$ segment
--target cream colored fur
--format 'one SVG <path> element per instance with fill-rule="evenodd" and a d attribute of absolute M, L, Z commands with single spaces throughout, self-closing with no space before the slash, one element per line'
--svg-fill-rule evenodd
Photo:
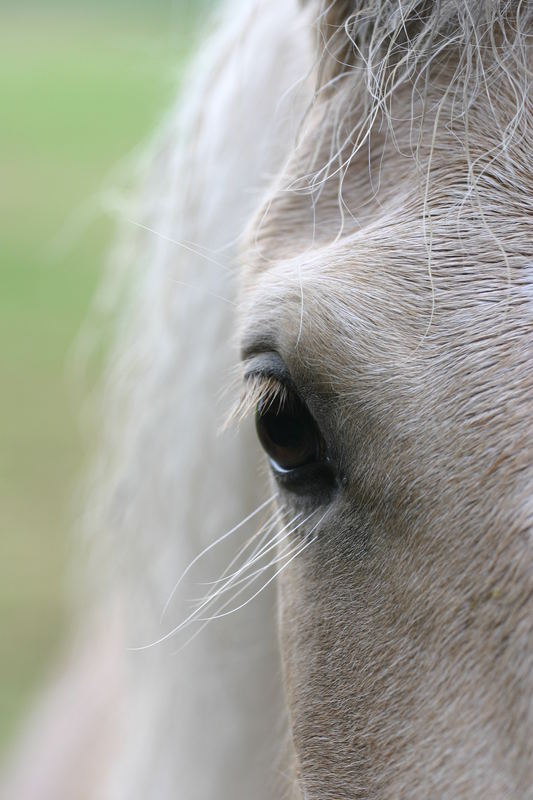
<path fill-rule="evenodd" d="M 117 627 L 104 652 L 117 669 L 104 692 L 113 708 L 112 743 L 86 795 L 97 800 L 195 800 L 299 797 L 308 800 L 533 798 L 533 560 L 531 551 L 533 462 L 533 213 L 531 59 L 533 7 L 527 2 L 380 0 L 324 3 L 260 0 L 230 6 L 227 22 L 195 67 L 182 109 L 171 117 L 147 166 L 147 190 L 140 205 L 124 213 L 138 225 L 127 227 L 118 264 L 132 264 L 135 281 L 109 373 L 103 456 L 96 468 L 85 528 L 97 541 L 94 572 L 102 576 L 96 627 L 107 628 L 106 609 L 113 607 Z M 238 361 L 237 327 L 243 344 L 277 349 L 326 438 L 339 480 L 332 498 L 292 494 L 271 483 L 249 425 L 219 432 L 234 398 L 220 395 Z M 264 503 L 243 529 L 244 539 L 276 511 L 267 500 L 275 491 L 279 526 L 300 520 L 288 541 L 309 545 L 290 561 L 277 548 L 283 691 L 271 583 L 237 614 L 213 622 L 183 648 L 195 625 L 171 633 L 187 616 L 195 581 L 217 579 L 237 550 L 233 533 L 195 562 L 195 555 Z M 101 659 L 104 645 L 95 633 L 79 674 Z M 71 797 L 60 769 L 47 797 Z M 34 797 L 21 782 L 9 798 Z M 49 718 L 65 713 L 65 700 L 52 705 Z M 173 591 L 176 581 L 194 560 L 192 573 Z"/>
<path fill-rule="evenodd" d="M 318 90 L 298 147 L 248 234 L 242 328 L 247 349 L 258 339 L 280 354 L 327 440 L 339 477 L 339 489 L 328 502 L 281 492 L 289 513 L 316 508 L 322 519 L 316 538 L 280 575 L 282 652 L 300 787 L 306 800 L 369 798 L 533 798 L 533 557 L 531 547 L 533 467 L 533 327 L 528 295 L 533 259 L 533 115 L 531 85 L 533 6 L 525 3 L 350 2 L 325 4 L 320 21 Z"/>

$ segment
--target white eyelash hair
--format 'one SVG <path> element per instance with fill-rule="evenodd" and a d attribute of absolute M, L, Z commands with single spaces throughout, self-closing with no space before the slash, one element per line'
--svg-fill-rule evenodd
<path fill-rule="evenodd" d="M 263 411 L 267 411 L 276 406 L 279 411 L 288 400 L 289 392 L 286 386 L 274 377 L 257 374 L 253 374 L 245 377 L 241 395 L 239 400 L 229 416 L 228 423 L 235 421 L 240 422 L 256 412 L 260 404 Z"/>

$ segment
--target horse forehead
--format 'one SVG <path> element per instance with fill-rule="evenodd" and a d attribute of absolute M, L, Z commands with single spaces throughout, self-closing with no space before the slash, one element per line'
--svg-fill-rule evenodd
<path fill-rule="evenodd" d="M 487 304 L 520 306 L 521 317 L 530 321 L 533 313 L 533 244 L 530 221 L 519 198 L 505 204 L 506 216 L 494 220 L 493 207 L 499 196 L 492 191 L 479 196 L 474 214 L 457 202 L 459 187 L 451 180 L 440 183 L 436 195 L 430 198 L 431 214 L 429 220 L 421 193 L 411 184 L 399 184 L 395 195 L 388 197 L 386 205 L 377 202 L 367 209 L 365 220 L 351 218 L 343 224 L 347 231 L 339 237 L 338 219 L 334 217 L 315 234 L 315 228 L 306 229 L 308 208 L 304 197 L 291 200 L 294 215 L 287 219 L 285 206 L 269 201 L 269 223 L 252 229 L 253 247 L 247 248 L 243 262 L 243 293 L 249 310 L 251 299 L 271 306 L 274 297 L 276 309 L 301 304 L 305 296 L 314 303 L 314 313 L 327 312 L 340 301 L 345 310 L 365 311 L 365 302 L 376 301 L 374 309 L 394 314 L 399 305 L 416 312 L 426 309 L 428 292 L 439 309 L 459 312 L 467 322 L 474 309 L 482 314 Z"/>
<path fill-rule="evenodd" d="M 250 257 L 245 266 L 242 324 L 245 341 L 263 336 L 278 343 L 280 350 L 289 356 L 297 350 L 312 360 L 314 373 L 338 372 L 326 377 L 338 379 L 344 371 L 351 378 L 353 365 L 378 364 L 381 360 L 406 359 L 423 335 L 431 309 L 431 294 L 423 236 L 412 247 L 408 259 L 399 233 L 393 225 L 387 230 L 380 226 L 320 247 L 311 247 L 296 257 L 270 262 Z"/>
<path fill-rule="evenodd" d="M 387 331 L 403 340 L 408 351 L 413 349 L 430 328 L 434 344 L 453 342 L 456 353 L 466 343 L 461 331 L 469 330 L 486 351 L 504 335 L 531 338 L 530 326 L 533 310 L 533 243 L 523 190 L 516 189 L 500 162 L 485 167 L 476 184 L 475 198 L 468 188 L 468 172 L 464 154 L 444 131 L 432 157 L 431 181 L 426 186 L 413 159 L 401 158 L 392 143 L 376 139 L 370 153 L 378 153 L 378 181 L 367 158 L 362 153 L 351 162 L 339 196 L 339 182 L 334 176 L 320 187 L 319 196 L 283 189 L 275 190 L 251 227 L 244 262 L 243 298 L 246 316 L 284 326 L 298 339 L 322 331 L 322 344 L 342 348 L 346 343 L 346 324 L 351 324 L 350 333 L 379 331 L 378 341 L 389 346 Z M 482 327 L 492 325 L 490 338 Z M 356 338 L 359 346 L 372 339 Z M 494 212 L 505 207 L 505 215 Z"/>
<path fill-rule="evenodd" d="M 341 378 L 346 385 L 368 370 L 382 370 L 382 375 L 396 375 L 398 364 L 409 364 L 409 371 L 401 370 L 405 379 L 449 380 L 460 368 L 466 370 L 465 385 L 497 380 L 502 370 L 515 377 L 513 381 L 515 400 L 525 399 L 517 383 L 526 362 L 533 367 L 533 258 L 514 273 L 498 258 L 491 264 L 474 254 L 472 264 L 454 263 L 449 237 L 441 250 L 438 236 L 430 264 L 422 220 L 390 216 L 348 238 L 319 247 L 311 247 L 296 257 L 269 262 L 250 257 L 245 266 L 243 328 L 246 335 L 264 334 L 280 342 L 280 349 L 290 355 L 296 350 L 311 357 L 315 370 L 335 383 Z"/>
<path fill-rule="evenodd" d="M 431 274 L 428 268 L 428 246 L 425 228 L 419 208 L 401 202 L 383 211 L 371 222 L 339 238 L 334 238 L 334 228 L 329 241 L 301 243 L 296 254 L 283 259 L 283 220 L 270 222 L 271 228 L 280 232 L 275 241 L 279 249 L 274 259 L 268 259 L 269 240 L 247 251 L 243 264 L 243 284 L 244 314 L 284 319 L 296 312 L 318 322 L 324 318 L 330 321 L 339 317 L 394 319 L 399 314 L 405 321 L 427 311 L 428 297 L 431 293 Z M 291 237 L 287 238 L 287 251 L 291 252 Z"/>

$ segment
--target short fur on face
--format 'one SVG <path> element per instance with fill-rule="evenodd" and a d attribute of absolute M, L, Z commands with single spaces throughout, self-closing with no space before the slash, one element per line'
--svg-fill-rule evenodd
<path fill-rule="evenodd" d="M 243 338 L 247 353 L 277 352 L 325 438 L 340 481 L 329 500 L 280 490 L 288 514 L 317 509 L 315 539 L 280 576 L 281 641 L 299 785 L 306 800 L 369 798 L 533 798 L 533 562 L 531 545 L 533 468 L 533 120 L 530 85 L 533 6 L 522 2 L 376 2 L 332 2 L 318 9 L 317 89 L 297 146 L 250 229 L 243 259 Z"/>

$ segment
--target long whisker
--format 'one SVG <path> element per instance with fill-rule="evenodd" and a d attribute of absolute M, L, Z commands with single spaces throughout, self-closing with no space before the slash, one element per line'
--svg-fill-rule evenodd
<path fill-rule="evenodd" d="M 238 596 L 254 581 L 256 576 L 252 577 L 254 578 L 250 578 L 247 584 L 236 592 L 221 608 L 220 611 L 221 611 L 231 603 Z M 324 518 L 327 512 L 323 516 L 304 537 L 304 543 L 309 538 Z M 278 570 L 272 577 L 272 579 L 268 581 L 264 584 L 262 588 L 266 588 L 278 574 L 279 574 L 280 570 Z M 215 617 L 203 618 L 198 618 L 194 621 L 209 621 L 218 617 L 218 613 Z M 295 549 L 286 555 L 290 555 L 299 549 L 301 545 L 296 544 Z M 259 589 L 249 600 L 253 600 L 261 591 L 263 589 Z M 296 529 L 298 529 L 302 525 L 304 521 L 300 522 Z M 316 509 L 309 517 L 316 513 Z M 281 559 L 277 559 L 278 564 Z M 222 616 L 226 616 L 226 614 L 222 614 Z M 287 556 L 283 557 L 287 559 Z M 202 609 L 198 609 L 199 612 Z M 262 574 L 261 572 L 257 574 Z"/>
<path fill-rule="evenodd" d="M 295 546 L 292 542 L 282 548 L 275 556 L 252 572 L 247 574 L 240 578 L 231 582 L 231 584 L 224 586 L 212 595 L 213 600 L 245 582 L 249 585 L 255 578 L 264 573 L 277 564 L 289 553 L 293 551 Z M 290 531 L 290 535 L 294 533 L 303 525 L 304 521 L 301 521 L 297 526 Z M 279 543 L 276 539 L 268 549 L 269 550 L 278 548 Z M 248 567 L 251 565 L 245 565 Z"/>
<path fill-rule="evenodd" d="M 171 602 L 174 597 L 177 590 L 186 576 L 198 561 L 202 558 L 215 547 L 234 533 L 259 513 L 276 498 L 277 494 L 275 493 L 267 500 L 262 503 L 252 512 L 232 528 L 206 547 L 191 561 L 175 584 L 163 608 L 160 619 L 162 621 Z"/>
<path fill-rule="evenodd" d="M 172 654 L 176 655 L 189 645 L 204 629 L 210 622 L 233 613 L 244 607 L 262 592 L 285 568 L 290 562 L 304 551 L 307 547 L 318 539 L 318 535 L 310 538 L 309 537 L 326 515 L 326 513 L 316 524 L 305 538 L 303 545 L 298 545 L 290 552 L 294 553 L 271 578 L 249 599 L 238 607 L 222 614 L 220 612 L 224 610 L 235 599 L 236 595 L 233 596 L 222 605 L 218 614 L 212 617 L 196 619 L 197 622 L 202 622 L 201 626 Z M 254 581 L 251 579 L 245 588 L 237 593 L 238 595 Z"/>
<path fill-rule="evenodd" d="M 246 562 L 234 572 L 225 579 L 221 579 L 214 581 L 211 585 L 219 583 L 228 578 L 234 578 L 241 574 L 243 570 L 252 566 L 268 551 L 280 541 L 280 537 L 289 526 L 293 525 L 301 514 L 299 513 L 286 523 L 280 530 L 276 531 L 273 537 L 268 538 L 268 536 L 278 520 L 274 520 L 270 529 L 257 546 L 254 551 Z M 288 532 L 284 538 L 296 530 L 299 527 L 297 526 Z"/>
<path fill-rule="evenodd" d="M 126 218 L 126 221 L 137 228 L 144 230 L 169 243 L 178 246 L 191 253 L 198 256 L 206 261 L 219 267 L 229 274 L 232 274 L 232 270 L 226 265 L 203 252 L 196 247 L 183 241 L 177 240 L 140 222 L 134 220 L 130 218 Z"/>
<path fill-rule="evenodd" d="M 223 594 L 253 577 L 262 573 L 271 566 L 279 562 L 281 555 L 288 549 L 292 548 L 292 543 L 288 548 L 284 548 L 275 558 L 252 573 L 246 575 L 238 580 L 236 578 L 259 561 L 269 552 L 278 548 L 279 544 L 293 534 L 314 515 L 315 511 L 312 514 L 300 521 L 286 533 L 281 536 L 287 525 L 271 539 L 267 546 L 263 548 L 261 553 L 252 561 L 248 561 L 227 580 L 224 585 L 206 597 L 197 601 L 201 604 L 206 600 L 214 601 L 219 596 Z M 291 522 L 293 522 L 302 514 L 298 514 Z"/>
<path fill-rule="evenodd" d="M 205 602 L 200 607 L 189 614 L 183 621 L 161 637 L 146 645 L 128 648 L 132 652 L 142 651 L 158 645 L 167 640 L 190 623 L 199 612 L 204 608 L 209 605 L 211 601 L 208 597 Z M 185 575 L 199 559 L 203 555 L 209 550 L 244 524 L 250 518 L 254 516 L 269 502 L 276 496 L 274 495 L 259 507 L 247 518 L 217 540 L 211 544 L 191 562 L 177 583 L 180 583 Z"/>
<path fill-rule="evenodd" d="M 229 573 L 234 564 L 239 560 L 258 537 L 262 537 L 252 552 L 249 558 L 253 559 L 270 535 L 272 530 L 278 522 L 280 516 L 283 512 L 285 508 L 281 507 L 276 509 L 273 514 L 245 543 L 229 563 L 219 578 L 209 581 L 202 581 L 197 583 L 202 586 L 213 586 L 223 582 L 229 577 Z"/>
<path fill-rule="evenodd" d="M 237 307 L 237 303 L 230 299 L 221 295 L 206 289 L 204 286 L 198 285 L 188 282 L 172 278 L 173 283 L 195 290 L 200 291 L 209 296 L 222 301 L 234 307 Z"/>
<path fill-rule="evenodd" d="M 218 588 L 200 598 L 192 599 L 188 602 L 195 606 L 203 605 L 210 597 L 214 599 L 218 594 L 223 592 L 240 582 L 236 580 L 243 572 L 255 564 L 259 560 L 261 552 L 278 536 L 277 532 L 273 537 L 273 530 L 278 522 L 278 518 L 268 520 L 267 524 L 260 529 L 252 538 L 264 532 L 258 544 L 251 555 L 244 561 L 238 569 L 228 574 L 228 571 L 236 560 L 236 556 L 226 569 L 224 574 L 218 579 L 210 582 L 202 582 L 197 585 Z M 241 553 L 251 543 L 247 542 L 244 548 L 241 548 Z"/>
<path fill-rule="evenodd" d="M 198 610 L 207 607 L 222 593 L 231 588 L 235 585 L 236 578 L 253 565 L 248 560 L 237 570 L 231 575 L 227 577 L 222 586 L 218 588 L 215 592 L 209 593 L 203 598 L 198 601 L 199 605 Z M 266 547 L 276 546 L 279 537 L 287 527 L 294 523 L 300 514 L 294 517 L 278 532 L 272 537 L 268 541 L 261 549 L 262 551 Z M 256 557 L 254 561 L 255 564 L 260 557 Z M 294 530 L 300 526 L 298 524 Z M 292 529 L 289 533 L 293 533 Z"/>
<path fill-rule="evenodd" d="M 219 613 L 213 617 L 205 618 L 197 618 L 197 621 L 202 622 L 207 622 L 224 617 L 237 612 L 243 608 L 251 602 L 274 581 L 283 570 L 299 555 L 311 544 L 319 537 L 314 536 L 310 539 L 306 538 L 304 545 L 299 547 L 296 551 L 258 590 L 249 598 L 243 603 L 232 609 L 223 613 Z"/>
<path fill-rule="evenodd" d="M 208 597 L 203 605 L 193 611 L 179 624 L 162 636 L 148 644 L 135 647 L 127 648 L 133 652 L 138 652 L 146 650 L 156 646 L 166 641 L 189 625 L 193 621 L 203 622 L 210 621 L 212 618 L 204 619 L 198 617 L 199 612 L 209 605 L 211 601 Z M 249 603 L 263 591 L 277 576 L 282 570 L 299 553 L 297 552 L 283 567 L 276 571 L 274 575 L 256 592 L 241 607 Z M 324 518 L 328 512 L 326 512 L 316 524 L 309 533 L 308 536 L 312 533 Z M 240 609 L 239 608 L 233 609 L 231 614 Z M 227 616 L 228 611 L 221 616 Z"/>

